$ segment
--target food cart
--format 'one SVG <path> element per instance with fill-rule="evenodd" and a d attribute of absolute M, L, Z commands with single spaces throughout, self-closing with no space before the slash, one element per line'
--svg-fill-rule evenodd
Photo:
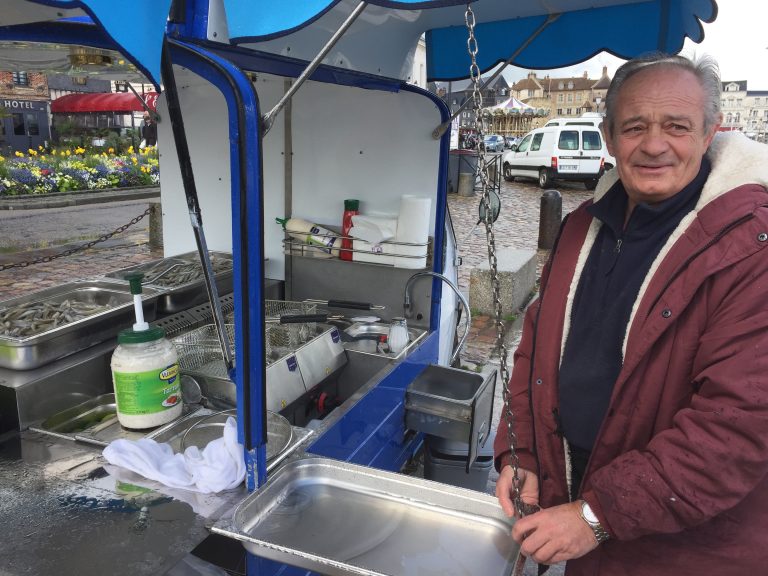
<path fill-rule="evenodd" d="M 399 473 L 423 444 L 424 433 L 468 441 L 468 467 L 489 437 L 495 372 L 486 377 L 453 368 L 466 333 L 456 327 L 470 309 L 456 285 L 459 258 L 446 203 L 450 115 L 440 98 L 406 82 L 417 42 L 426 33 L 428 75 L 435 80 L 458 79 L 507 61 L 521 67 L 552 68 L 580 62 L 605 48 L 624 58 L 655 49 L 678 52 L 685 37 L 701 41 L 701 22 L 714 19 L 717 7 L 710 0 L 513 3 L 506 0 L 476 0 L 469 32 L 479 50 L 467 52 L 467 7 L 454 0 L 327 1 L 284 3 L 214 0 L 110 2 L 105 0 L 12 0 L 4 6 L 0 51 L 26 68 L 68 66 L 73 45 L 99 53 L 89 66 L 124 80 L 140 76 L 164 87 L 157 104 L 165 258 L 144 268 L 143 315 L 173 338 L 180 350 L 185 411 L 179 420 L 150 431 L 129 431 L 109 416 L 113 401 L 109 365 L 117 331 L 131 323 L 131 298 L 121 274 L 79 281 L 0 304 L 6 310 L 64 306 L 66 300 L 93 307 L 90 313 L 45 330 L 3 336 L 0 356 L 1 487 L 7 531 L 0 566 L 7 574 L 194 574 L 199 573 L 326 574 L 507 574 L 520 567 L 517 549 L 507 535 L 511 525 L 491 496 Z M 214 495 L 174 490 L 106 466 L 100 451 L 115 438 L 152 438 L 178 449 L 226 409 L 235 414 L 246 467 L 244 487 Z M 359 199 L 361 214 L 397 222 L 395 234 L 373 242 L 341 244 L 352 259 L 337 257 L 344 199 Z M 387 341 L 391 324 L 407 320 L 408 345 L 395 351 Z M 306 230 L 290 228 L 300 220 L 316 225 L 308 236 L 331 244 L 326 251 L 308 241 Z M 167 282 L 171 270 L 186 272 Z M 289 218 L 285 230 L 274 221 Z"/>

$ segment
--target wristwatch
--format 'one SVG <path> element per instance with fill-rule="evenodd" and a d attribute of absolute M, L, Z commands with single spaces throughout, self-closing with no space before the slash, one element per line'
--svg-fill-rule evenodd
<path fill-rule="evenodd" d="M 582 500 L 581 503 L 580 513 L 581 517 L 589 526 L 593 532 L 598 544 L 601 544 L 610 538 L 609 533 L 603 528 L 598 519 L 587 502 Z"/>

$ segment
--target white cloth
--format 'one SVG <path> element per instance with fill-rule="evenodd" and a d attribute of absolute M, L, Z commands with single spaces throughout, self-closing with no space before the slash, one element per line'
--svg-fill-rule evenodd
<path fill-rule="evenodd" d="M 145 438 L 135 441 L 120 439 L 111 442 L 103 451 L 103 455 L 109 463 L 128 469 L 166 486 L 204 493 L 213 493 L 235 488 L 243 482 L 245 475 L 243 447 L 237 440 L 237 429 L 234 417 L 229 417 L 224 427 L 222 438 L 213 440 L 201 451 L 195 446 L 190 446 L 182 453 L 175 454 L 169 444 L 161 444 L 151 439 Z"/>
<path fill-rule="evenodd" d="M 353 226 L 349 231 L 350 236 L 363 240 L 372 244 L 379 244 L 394 237 L 397 230 L 397 217 L 393 216 L 381 216 L 353 215 L 352 220 Z"/>

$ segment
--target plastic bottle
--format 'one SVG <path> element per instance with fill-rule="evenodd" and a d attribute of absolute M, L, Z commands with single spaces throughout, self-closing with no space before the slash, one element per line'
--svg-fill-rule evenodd
<path fill-rule="evenodd" d="M 136 321 L 132 329 L 122 330 L 118 336 L 118 345 L 112 355 L 111 366 L 118 418 L 122 426 L 133 429 L 143 429 L 155 427 L 169 422 L 181 416 L 183 405 L 181 395 L 177 350 L 167 338 L 162 328 L 149 326 L 144 320 L 141 299 L 141 273 L 126 276 L 130 283 L 133 296 Z"/>
<path fill-rule="evenodd" d="M 286 219 L 276 218 L 276 222 L 282 225 L 283 229 L 293 238 L 306 245 L 312 247 L 310 255 L 314 256 L 329 257 L 339 257 L 339 252 L 340 240 L 337 233 L 331 231 L 323 227 L 300 218 L 294 218 Z"/>
<path fill-rule="evenodd" d="M 353 226 L 352 217 L 355 215 L 359 214 L 359 200 L 353 199 L 348 199 L 344 201 L 344 209 L 342 221 L 342 235 L 340 255 L 340 259 L 351 261 L 353 258 L 353 254 L 352 250 L 353 246 L 353 240 L 349 236 L 350 231 Z"/>

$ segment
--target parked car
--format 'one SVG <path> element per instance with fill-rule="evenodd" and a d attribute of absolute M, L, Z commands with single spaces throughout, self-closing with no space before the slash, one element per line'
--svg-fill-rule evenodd
<path fill-rule="evenodd" d="M 492 152 L 503 152 L 505 145 L 504 138 L 499 135 L 486 135 L 482 145 L 482 149 Z"/>
<path fill-rule="evenodd" d="M 519 143 L 520 139 L 519 137 L 509 136 L 505 136 L 507 137 L 504 137 L 505 144 L 505 148 L 510 149 Z"/>
<path fill-rule="evenodd" d="M 505 153 L 502 160 L 502 169 L 505 180 L 510 181 L 517 177 L 537 178 L 540 187 L 546 188 L 555 180 L 579 181 L 584 183 L 586 188 L 591 190 L 595 188 L 598 180 L 604 172 L 612 168 L 614 164 L 608 161 L 609 155 L 600 131 L 597 127 L 581 125 L 568 125 L 564 126 L 547 126 L 533 130 L 526 135 L 515 148 Z"/>

